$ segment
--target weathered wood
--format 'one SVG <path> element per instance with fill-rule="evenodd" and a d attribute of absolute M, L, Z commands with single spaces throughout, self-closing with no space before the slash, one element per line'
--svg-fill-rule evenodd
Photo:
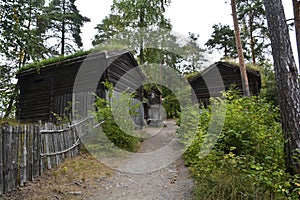
<path fill-rule="evenodd" d="M 17 177 L 18 177 L 19 168 L 18 164 L 19 164 L 18 156 L 19 158 L 18 153 L 19 152 L 18 150 L 19 144 L 18 146 L 19 138 L 18 140 L 19 132 L 19 128 L 21 128 L 17 126 L 13 128 L 13 132 L 12 136 L 13 140 L 12 146 L 13 160 L 12 162 L 13 166 L 13 172 L 12 187 L 14 191 L 17 188 L 18 184 L 18 179 L 14 178 Z"/>
<path fill-rule="evenodd" d="M 36 168 L 37 159 L 36 157 L 37 151 L 36 153 L 37 147 L 37 137 L 36 126 L 33 126 L 32 139 L 33 137 L 32 141 L 33 145 L 31 146 L 33 146 L 32 151 L 32 175 L 33 179 L 37 177 L 36 176 L 38 168 Z"/>
<path fill-rule="evenodd" d="M 13 144 L 14 146 L 13 141 L 13 127 L 9 127 L 9 136 L 8 140 L 9 146 L 9 151 L 7 152 L 8 154 L 8 178 L 9 182 L 8 185 L 9 183 L 8 190 L 9 192 L 13 190 L 13 176 L 14 178 L 13 169 Z"/>
<path fill-rule="evenodd" d="M 84 66 L 92 70 L 87 70 L 80 86 L 76 92 L 81 100 L 77 105 L 74 104 L 79 113 L 87 115 L 90 108 L 89 106 L 94 99 L 90 92 L 86 92 L 86 88 L 91 85 L 93 81 L 88 77 L 94 77 L 95 71 L 100 70 L 104 72 L 102 77 L 98 77 L 99 83 L 103 81 L 107 78 L 114 84 L 120 82 L 120 78 L 126 73 L 130 75 L 126 79 L 121 81 L 122 86 L 117 89 L 137 88 L 137 98 L 142 99 L 143 90 L 141 86 L 141 81 L 135 81 L 138 76 L 139 80 L 143 80 L 143 73 L 139 70 L 133 70 L 134 72 L 130 70 L 138 66 L 138 65 L 129 51 L 124 51 L 120 52 L 110 52 L 107 54 L 102 52 L 87 56 L 80 57 L 74 62 L 71 60 L 64 61 L 60 63 L 56 63 L 40 69 L 39 74 L 34 70 L 19 73 L 17 76 L 19 80 L 20 89 L 19 108 L 18 107 L 20 120 L 26 122 L 31 122 L 40 120 L 47 121 L 52 120 L 57 121 L 53 115 L 54 112 L 60 116 L 68 115 L 65 109 L 73 99 L 72 97 L 74 82 L 77 76 L 77 73 L 83 62 L 88 63 Z M 91 91 L 96 93 L 103 94 L 105 89 L 100 83 L 98 86 L 97 91 Z M 103 66 L 98 63 L 108 63 L 109 70 L 104 71 L 106 66 Z"/>
<path fill-rule="evenodd" d="M 60 164 L 64 159 L 75 156 L 78 152 L 78 149 L 80 142 L 75 126 L 83 126 L 86 121 L 90 120 L 90 117 L 71 126 L 67 124 L 66 125 L 56 126 L 50 123 L 45 124 L 43 128 L 41 123 L 37 124 L 13 126 L 6 126 L 0 127 L 0 195 L 11 191 L 17 189 L 18 186 L 24 186 L 28 181 L 32 181 L 43 173 L 46 168 L 50 169 Z"/>
<path fill-rule="evenodd" d="M 3 157 L 5 151 L 2 150 L 4 149 L 3 142 L 3 134 L 4 136 L 3 131 L 4 133 L 3 129 L 4 128 L 0 126 L 0 156 L 1 154 L 0 161 L 0 195 L 4 194 L 3 193 L 4 182 L 3 181 L 3 161 L 2 157 Z"/>
<path fill-rule="evenodd" d="M 26 153 L 27 155 L 26 148 L 26 140 L 27 130 L 26 132 L 27 126 L 24 126 L 24 128 L 22 128 L 22 136 L 20 142 L 20 147 L 21 151 L 20 152 L 21 157 L 20 168 L 20 186 L 23 186 L 26 182 L 27 179 L 26 174 Z"/>
<path fill-rule="evenodd" d="M 32 138 L 33 134 L 32 135 L 33 131 L 33 126 L 29 126 L 29 131 L 27 135 L 27 139 L 28 139 L 27 143 L 28 147 L 27 145 L 28 150 L 27 151 L 28 154 L 27 159 L 27 171 L 28 169 L 27 174 L 28 172 L 27 176 L 28 180 L 32 181 L 33 179 L 33 152 L 32 154 L 33 150 L 33 136 Z"/>
<path fill-rule="evenodd" d="M 222 62 L 217 62 L 205 70 L 200 74 L 189 81 L 193 90 L 194 90 L 197 99 L 195 100 L 197 101 L 205 106 L 207 106 L 209 102 L 209 97 L 216 97 L 221 96 L 220 91 L 224 90 L 228 90 L 231 84 L 235 84 L 242 92 L 242 83 L 239 68 L 228 63 Z M 247 72 L 248 75 L 250 91 L 252 95 L 258 95 L 261 87 L 261 80 L 260 73 L 249 70 Z M 207 83 L 214 83 L 218 78 L 218 74 L 213 73 L 213 70 L 217 70 L 218 70 L 223 82 L 224 86 L 217 84 L 210 84 L 209 89 Z"/>
<path fill-rule="evenodd" d="M 50 135 L 46 134 L 45 135 L 45 150 L 46 154 L 49 154 L 50 152 L 50 146 L 49 139 Z M 46 162 L 47 164 L 46 165 L 48 169 L 51 169 L 51 161 L 50 157 L 47 157 Z M 47 123 L 45 126 L 46 130 L 48 127 Z"/>

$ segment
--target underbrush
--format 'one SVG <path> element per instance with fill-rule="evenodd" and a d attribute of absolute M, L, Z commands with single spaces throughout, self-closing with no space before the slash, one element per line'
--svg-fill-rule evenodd
<path fill-rule="evenodd" d="M 212 114 L 210 107 L 201 113 L 193 113 L 194 117 L 190 119 L 190 124 L 197 123 L 197 133 L 183 132 L 184 128 L 179 131 L 181 136 L 185 138 L 193 138 L 193 140 L 186 145 L 186 150 L 184 154 L 186 163 L 190 168 L 196 183 L 195 193 L 197 199 L 297 199 L 300 192 L 300 180 L 298 176 L 292 176 L 285 172 L 284 153 L 284 141 L 280 123 L 279 110 L 271 104 L 264 100 L 257 97 L 245 97 L 241 98 L 236 91 L 231 90 L 224 94 L 226 98 L 226 119 L 217 143 L 207 156 L 201 158 L 199 153 L 206 136 Z"/>
<path fill-rule="evenodd" d="M 105 85 L 108 89 L 108 100 L 102 98 L 96 97 L 96 101 L 95 105 L 98 110 L 94 114 L 98 122 L 103 122 L 100 129 L 96 129 L 98 132 L 98 134 L 94 134 L 93 141 L 88 143 L 92 145 L 95 144 L 95 148 L 105 149 L 120 149 L 132 152 L 137 151 L 142 140 L 140 138 L 137 131 L 135 129 L 135 125 L 133 124 L 130 116 L 136 114 L 135 111 L 140 105 L 133 106 L 129 100 L 134 97 L 125 93 L 122 94 L 117 98 L 112 95 L 113 89 L 113 85 L 107 82 L 106 81 Z M 128 111 L 130 114 L 128 116 Z"/>

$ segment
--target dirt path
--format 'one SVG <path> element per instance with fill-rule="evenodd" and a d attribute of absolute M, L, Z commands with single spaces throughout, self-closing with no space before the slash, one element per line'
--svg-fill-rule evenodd
<path fill-rule="evenodd" d="M 161 128 L 146 128 L 145 130 L 149 136 L 143 143 L 139 154 L 136 153 L 117 162 L 119 166 L 114 170 L 110 169 L 108 165 L 104 165 L 89 153 L 84 151 L 74 158 L 66 161 L 61 165 L 45 173 L 33 182 L 29 182 L 26 187 L 19 188 L 19 189 L 3 196 L 0 199 L 9 200 L 17 200 L 21 199 L 28 200 L 38 200 L 42 199 L 49 200 L 79 200 L 81 199 L 100 200 L 183 200 L 192 199 L 193 182 L 189 175 L 189 171 L 184 165 L 180 150 L 181 146 L 174 138 L 177 127 L 174 121 L 167 121 L 167 127 Z"/>
<path fill-rule="evenodd" d="M 152 136 L 143 142 L 140 154 L 136 154 L 125 160 L 114 173 L 111 177 L 105 178 L 100 182 L 100 186 L 93 196 L 89 199 L 95 199 L 104 200 L 108 199 L 113 200 L 152 200 L 181 200 L 192 199 L 193 180 L 190 177 L 188 169 L 184 166 L 184 162 L 181 157 L 180 146 L 174 138 L 177 127 L 174 121 L 167 121 L 167 127 L 161 128 L 147 128 L 144 130 Z"/>

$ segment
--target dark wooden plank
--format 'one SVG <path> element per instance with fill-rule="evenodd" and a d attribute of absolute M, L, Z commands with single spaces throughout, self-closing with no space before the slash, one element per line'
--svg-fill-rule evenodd
<path fill-rule="evenodd" d="M 8 145 L 8 153 L 7 151 L 8 157 L 7 161 L 8 165 L 8 179 L 7 184 L 8 182 L 8 189 L 7 193 L 8 192 L 12 191 L 13 187 L 13 161 L 12 146 L 13 140 L 12 142 L 13 138 L 12 139 L 13 131 L 13 127 L 9 127 L 8 136 L 8 141 L 7 139 Z"/>
<path fill-rule="evenodd" d="M 0 126 L 0 195 L 4 194 L 3 193 L 3 189 L 4 185 L 2 184 L 4 184 L 3 177 L 4 174 L 3 173 L 4 168 L 3 167 L 3 159 L 5 151 L 3 151 L 4 146 L 3 143 L 3 128 L 4 127 Z"/>
<path fill-rule="evenodd" d="M 41 134 L 40 130 L 42 129 L 42 123 L 40 119 L 38 126 L 37 124 L 37 162 L 38 160 L 37 164 L 37 168 L 38 168 L 37 172 L 37 176 L 41 176 L 42 172 L 42 168 L 41 165 L 42 167 L 41 153 L 43 144 L 41 138 Z"/>

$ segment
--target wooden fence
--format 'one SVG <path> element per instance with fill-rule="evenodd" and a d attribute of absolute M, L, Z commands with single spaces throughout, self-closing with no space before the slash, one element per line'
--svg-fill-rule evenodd
<path fill-rule="evenodd" d="M 64 125 L 58 126 L 48 123 L 43 125 L 39 124 L 22 125 L 14 126 L 7 126 L 7 125 L 0 127 L 0 195 L 17 189 L 17 187 L 25 185 L 27 181 L 32 181 L 37 177 L 41 175 L 44 171 L 60 164 L 64 159 L 73 157 L 78 153 L 80 141 L 79 136 L 83 134 L 86 124 L 85 122 L 93 118 L 88 118 L 73 125 Z"/>

